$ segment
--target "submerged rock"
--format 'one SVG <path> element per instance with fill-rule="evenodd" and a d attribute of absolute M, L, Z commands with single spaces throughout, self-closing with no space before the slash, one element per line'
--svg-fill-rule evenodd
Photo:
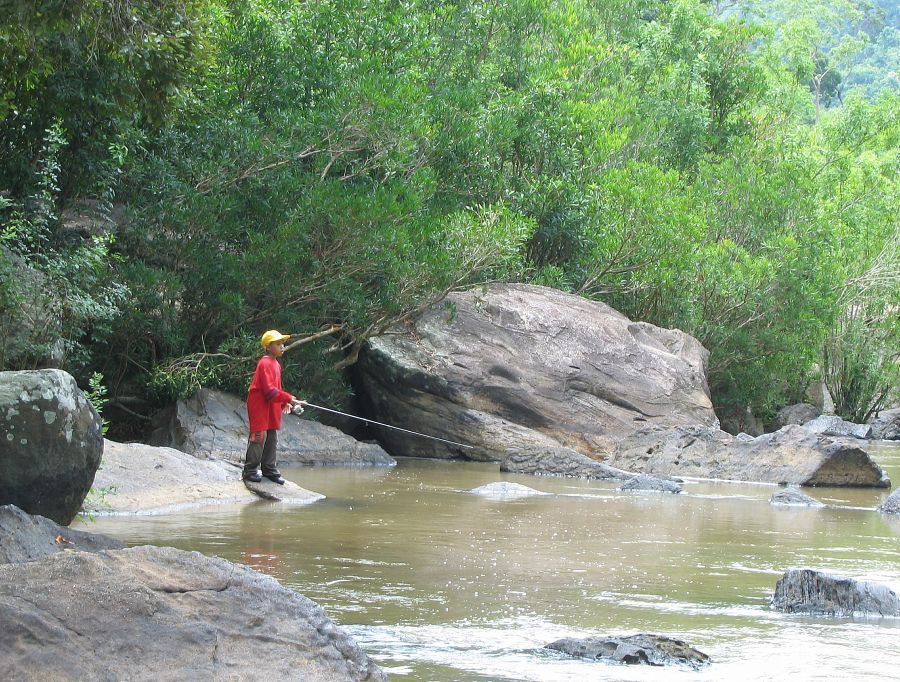
<path fill-rule="evenodd" d="M 594 460 L 572 449 L 562 447 L 522 446 L 508 451 L 500 466 L 500 470 L 504 472 L 608 480 L 626 480 L 632 478 L 634 474 L 615 468 Z"/>
<path fill-rule="evenodd" d="M 347 681 L 381 682 L 388 677 L 315 603 L 246 566 L 177 549 L 146 546 L 98 552 L 61 552 L 38 561 L 0 566 L 0 673 L 0 679 L 111 680 L 201 679 L 206 680 L 300 679 L 328 682 Z"/>
<path fill-rule="evenodd" d="M 67 526 L 78 512 L 91 486 L 102 455 L 103 443 L 100 418 L 70 375 L 60 370 L 0 372 L 0 504 L 13 504 L 29 513 L 43 516 Z"/>
<path fill-rule="evenodd" d="M 616 439 L 642 425 L 674 426 L 687 423 L 717 425 L 706 382 L 707 351 L 691 335 L 630 320 L 605 304 L 545 287 L 516 284 L 496 284 L 453 294 L 415 320 L 415 328 L 371 339 L 355 368 L 361 397 L 369 406 L 373 419 L 477 447 L 473 451 L 384 429 L 379 435 L 394 454 L 446 458 L 458 457 L 494 461 L 502 460 L 508 449 L 523 446 L 563 446 L 591 456 L 604 452 Z"/>
<path fill-rule="evenodd" d="M 900 489 L 898 489 L 893 491 L 877 509 L 881 512 L 887 514 L 900 514 Z"/>
<path fill-rule="evenodd" d="M 670 479 L 665 479 L 645 474 L 641 474 L 634 477 L 629 480 L 618 489 L 621 491 L 647 491 L 673 493 L 678 493 L 682 492 L 682 486 Z"/>
<path fill-rule="evenodd" d="M 650 634 L 637 634 L 632 636 L 618 637 L 593 637 L 581 639 L 565 638 L 546 645 L 546 648 L 562 652 L 575 657 L 601 660 L 605 659 L 628 664 L 643 664 L 656 666 L 673 665 L 688 665 L 694 668 L 698 668 L 710 662 L 709 656 L 680 640 L 660 635 Z"/>
<path fill-rule="evenodd" d="M 516 499 L 533 496 L 545 496 L 551 493 L 542 492 L 517 483 L 502 481 L 504 482 L 494 482 L 477 487 L 469 491 L 469 492 L 489 498 L 502 500 L 509 499 Z"/>
<path fill-rule="evenodd" d="M 900 617 L 900 598 L 888 585 L 832 575 L 812 569 L 790 569 L 778 582 L 770 604 L 777 610 L 792 613 L 849 617 L 859 616 Z"/>
<path fill-rule="evenodd" d="M 57 524 L 51 520 L 41 516 L 28 514 L 13 505 L 0 506 L 0 564 L 29 562 L 61 551 L 72 550 L 95 552 L 107 549 L 120 549 L 126 547 L 123 543 L 111 537 L 74 530 Z"/>
<path fill-rule="evenodd" d="M 793 487 L 790 487 L 773 494 L 770 499 L 770 505 L 794 506 L 824 507 L 825 505 L 797 489 Z"/>
<path fill-rule="evenodd" d="M 208 389 L 202 389 L 189 400 L 181 400 L 174 406 L 153 416 L 156 427 L 149 442 L 154 445 L 175 448 L 199 458 L 219 458 L 240 462 L 246 453 L 249 424 L 244 402 L 238 397 Z M 332 427 L 292 415 L 284 415 L 278 435 L 278 459 L 280 463 L 313 466 L 393 466 L 397 463 L 378 445 L 359 441 Z"/>

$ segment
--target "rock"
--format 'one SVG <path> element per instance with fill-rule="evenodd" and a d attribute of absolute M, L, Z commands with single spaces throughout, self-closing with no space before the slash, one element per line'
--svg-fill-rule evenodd
<path fill-rule="evenodd" d="M 41 679 L 66 680 L 109 680 L 192 679 L 215 680 L 296 679 L 323 681 L 384 681 L 387 677 L 315 603 L 246 566 L 177 549 L 148 546 L 101 552 L 61 552 L 32 563 L 0 565 L 0 651 L 0 679 L 34 679 L 38 670 Z"/>
<path fill-rule="evenodd" d="M 895 409 L 882 410 L 872 417 L 869 422 L 872 428 L 872 432 L 871 436 L 873 439 L 888 440 L 900 440 L 900 408 L 893 408 Z"/>
<path fill-rule="evenodd" d="M 150 439 L 150 444 L 178 449 L 200 458 L 222 458 L 237 462 L 241 461 L 246 453 L 249 425 L 244 401 L 234 396 L 202 388 L 192 399 L 179 401 L 175 406 L 154 416 L 155 429 Z M 278 462 L 287 464 L 343 466 L 393 466 L 397 463 L 378 445 L 358 441 L 332 427 L 292 415 L 284 415 L 278 437 Z"/>
<path fill-rule="evenodd" d="M 594 460 L 572 449 L 561 447 L 527 447 L 523 446 L 508 452 L 500 465 L 500 470 L 504 472 L 593 479 L 624 480 L 631 478 L 634 474 L 615 468 Z"/>
<path fill-rule="evenodd" d="M 887 514 L 896 514 L 900 515 L 900 489 L 897 489 L 890 494 L 882 504 L 877 507 L 878 511 Z"/>
<path fill-rule="evenodd" d="M 40 515 L 66 526 L 73 520 L 90 488 L 102 456 L 103 442 L 100 418 L 70 375 L 61 370 L 0 372 L 0 487 L 0 504 L 13 504 L 28 513 Z"/>
<path fill-rule="evenodd" d="M 820 380 L 811 383 L 807 388 L 805 393 L 805 397 L 809 403 L 813 404 L 822 413 L 830 414 L 834 412 L 835 406 L 831 395 L 824 381 Z M 819 371 L 818 366 L 814 366 L 814 370 Z"/>
<path fill-rule="evenodd" d="M 680 493 L 683 487 L 675 481 L 645 474 L 639 474 L 626 482 L 618 489 L 621 491 L 648 491 L 674 493 Z"/>
<path fill-rule="evenodd" d="M 548 493 L 539 491 L 523 485 L 515 483 L 502 481 L 504 482 L 494 482 L 477 487 L 469 491 L 470 492 L 487 498 L 499 500 L 518 499 L 533 496 L 545 496 L 550 494 Z"/>
<path fill-rule="evenodd" d="M 783 612 L 849 617 L 860 616 L 900 617 L 900 597 L 886 585 L 844 577 L 834 576 L 817 570 L 805 568 L 788 570 L 778 582 L 771 603 L 774 608 Z"/>
<path fill-rule="evenodd" d="M 85 502 L 85 511 L 100 515 L 123 514 L 152 514 L 212 504 L 249 502 L 257 500 L 259 496 L 247 488 L 241 480 L 241 469 L 223 461 L 201 460 L 175 449 L 136 444 L 124 444 L 106 441 L 102 465 L 95 479 L 95 493 Z M 322 495 L 306 490 L 289 482 L 285 484 L 285 500 L 294 503 L 308 503 L 323 499 Z"/>
<path fill-rule="evenodd" d="M 620 637 L 593 637 L 581 639 L 565 638 L 546 645 L 546 648 L 562 652 L 578 658 L 607 659 L 628 664 L 643 664 L 656 666 L 671 665 L 688 665 L 696 669 L 711 662 L 709 656 L 688 645 L 684 641 L 660 635 L 640 633 L 635 635 Z"/>
<path fill-rule="evenodd" d="M 820 416 L 821 412 L 819 408 L 814 405 L 806 403 L 800 403 L 784 407 L 778 411 L 773 422 L 774 429 L 777 430 L 789 424 L 802 425 Z"/>
<path fill-rule="evenodd" d="M 856 424 L 845 421 L 839 417 L 832 415 L 822 415 L 812 420 L 807 422 L 803 425 L 806 429 L 815 433 L 820 433 L 826 435 L 842 437 L 850 437 L 862 439 L 867 439 L 872 437 L 872 429 L 871 425 L 865 424 Z"/>
<path fill-rule="evenodd" d="M 65 550 L 74 550 L 95 552 L 107 549 L 124 549 L 124 544 L 117 540 L 107 536 L 74 530 L 57 524 L 51 520 L 41 516 L 27 514 L 14 505 L 2 505 L 0 509 L 0 536 L 3 540 L 0 544 L 0 564 L 19 563 L 35 560 Z"/>
<path fill-rule="evenodd" d="M 490 461 L 503 460 L 508 449 L 523 446 L 563 446 L 590 456 L 604 453 L 617 439 L 643 425 L 675 426 L 686 422 L 718 426 L 706 384 L 707 351 L 690 335 L 630 320 L 605 304 L 544 287 L 514 284 L 494 284 L 478 289 L 450 294 L 442 304 L 433 306 L 414 322 L 416 327 L 370 339 L 355 368 L 358 393 L 373 419 L 477 447 L 472 451 L 384 429 L 379 437 L 394 454 L 446 458 L 460 457 Z"/>
<path fill-rule="evenodd" d="M 825 505 L 797 489 L 793 487 L 790 487 L 773 494 L 770 499 L 770 505 L 794 506 L 824 507 Z"/>
<path fill-rule="evenodd" d="M 325 498 L 323 494 L 313 493 L 298 486 L 291 481 L 287 481 L 283 484 L 278 484 L 264 478 L 261 482 L 243 481 L 246 488 L 261 498 L 288 504 L 305 504 Z"/>
<path fill-rule="evenodd" d="M 721 429 L 726 432 L 735 435 L 742 433 L 750 434 L 752 438 L 766 432 L 760 420 L 755 417 L 750 409 L 745 407 L 744 409 L 732 412 L 721 417 Z"/>
<path fill-rule="evenodd" d="M 890 482 L 883 470 L 857 445 L 809 432 L 805 427 L 789 425 L 774 433 L 766 434 L 749 440 L 735 437 L 716 429 L 702 426 L 682 427 L 671 429 L 645 429 L 623 439 L 604 461 L 609 465 L 629 470 L 666 476 L 710 478 L 819 486 L 889 487 Z"/>

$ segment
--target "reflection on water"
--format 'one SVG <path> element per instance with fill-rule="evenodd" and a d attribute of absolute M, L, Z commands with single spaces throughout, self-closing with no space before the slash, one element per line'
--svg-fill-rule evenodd
<path fill-rule="evenodd" d="M 392 470 L 288 468 L 283 475 L 328 499 L 302 508 L 264 502 L 236 507 L 217 507 L 165 516 L 98 519 L 89 529 L 114 535 L 131 544 L 167 544 L 246 563 L 320 603 L 396 679 L 438 681 L 461 680 L 763 680 L 900 679 L 900 619 L 856 621 L 790 616 L 771 611 L 767 605 L 777 579 L 786 568 L 808 566 L 858 578 L 883 581 L 900 591 L 900 520 L 873 511 L 889 490 L 805 489 L 808 494 L 830 506 L 823 509 L 773 507 L 767 503 L 776 486 L 686 481 L 682 495 L 618 492 L 614 483 L 501 474 L 495 464 L 403 460 Z M 570 660 L 540 647 L 559 637 L 641 632 L 675 635 L 709 654 L 715 662 L 702 671 L 616 666 Z M 467 491 L 493 481 L 516 482 L 552 495 L 506 500 L 482 498 Z M 896 483 L 900 478 L 900 446 L 882 446 L 872 452 Z"/>

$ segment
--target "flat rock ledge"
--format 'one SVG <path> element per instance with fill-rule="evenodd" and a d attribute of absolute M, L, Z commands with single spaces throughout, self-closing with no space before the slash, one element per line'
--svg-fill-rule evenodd
<path fill-rule="evenodd" d="M 771 505 L 778 506 L 800 506 L 821 508 L 825 505 L 799 490 L 794 487 L 790 487 L 773 494 L 769 500 Z"/>
<path fill-rule="evenodd" d="M 61 681 L 90 680 L 131 680 L 140 681 L 185 679 L 212 680 L 294 680 L 382 682 L 388 677 L 316 603 L 247 567 L 217 558 L 171 548 L 144 546 L 93 553 L 78 551 L 59 552 L 38 561 L 0 565 L 0 679 L 11 680 L 44 679 Z"/>
<path fill-rule="evenodd" d="M 121 549 L 126 546 L 118 540 L 107 536 L 80 531 L 61 526 L 50 519 L 37 515 L 30 515 L 13 505 L 2 505 L 0 509 L 0 564 L 17 563 L 32 561 L 63 551 L 81 551 L 96 552 L 108 549 Z"/>
<path fill-rule="evenodd" d="M 621 491 L 642 491 L 672 493 L 676 494 L 682 492 L 683 488 L 679 483 L 673 480 L 652 476 L 645 474 L 639 474 L 624 483 L 619 489 Z"/>
<path fill-rule="evenodd" d="M 900 598 L 888 585 L 867 581 L 859 581 L 848 577 L 836 576 L 809 568 L 787 570 L 777 584 L 770 604 L 774 609 L 789 613 L 846 617 L 900 617 Z"/>
<path fill-rule="evenodd" d="M 899 488 L 890 494 L 882 504 L 877 507 L 878 511 L 887 514 L 900 515 L 900 488 Z"/>
<path fill-rule="evenodd" d="M 650 427 L 636 431 L 618 442 L 613 450 L 605 454 L 604 461 L 609 465 L 643 473 L 672 476 L 752 481 L 810 486 L 859 487 L 890 487 L 890 480 L 883 469 L 860 446 L 860 441 L 829 437 L 809 430 L 805 426 L 787 425 L 778 431 L 753 438 L 735 437 L 718 429 L 701 425 L 666 428 Z"/>
<path fill-rule="evenodd" d="M 570 448 L 546 446 L 524 446 L 519 448 L 509 450 L 500 465 L 501 472 L 606 480 L 630 480 L 635 474 L 599 462 Z"/>
<path fill-rule="evenodd" d="M 289 481 L 283 486 L 269 482 L 259 485 L 259 490 L 249 488 L 242 482 L 240 468 L 223 461 L 197 459 L 176 449 L 138 444 L 122 444 L 106 440 L 104 448 L 103 459 L 95 477 L 93 491 L 84 502 L 84 512 L 94 515 L 160 514 L 187 508 L 218 504 L 231 504 L 252 502 L 264 498 L 292 504 L 307 504 L 323 499 L 323 495 L 305 489 Z"/>
<path fill-rule="evenodd" d="M 546 648 L 562 652 L 574 657 L 613 661 L 628 664 L 641 664 L 655 666 L 678 665 L 686 665 L 696 669 L 710 663 L 709 656 L 680 640 L 661 635 L 642 633 L 624 637 L 610 636 L 593 637 L 581 639 L 563 638 L 545 646 Z"/>

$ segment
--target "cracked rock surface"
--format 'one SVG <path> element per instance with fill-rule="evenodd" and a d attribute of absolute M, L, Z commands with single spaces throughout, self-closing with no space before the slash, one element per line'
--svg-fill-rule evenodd
<path fill-rule="evenodd" d="M 174 680 L 178 679 L 233 680 L 289 679 L 328 682 L 334 680 L 386 681 L 385 673 L 312 601 L 282 586 L 276 580 L 237 563 L 171 548 L 145 546 L 94 553 L 78 551 L 61 552 L 38 561 L 0 565 L 0 679 L 109 680 Z"/>

